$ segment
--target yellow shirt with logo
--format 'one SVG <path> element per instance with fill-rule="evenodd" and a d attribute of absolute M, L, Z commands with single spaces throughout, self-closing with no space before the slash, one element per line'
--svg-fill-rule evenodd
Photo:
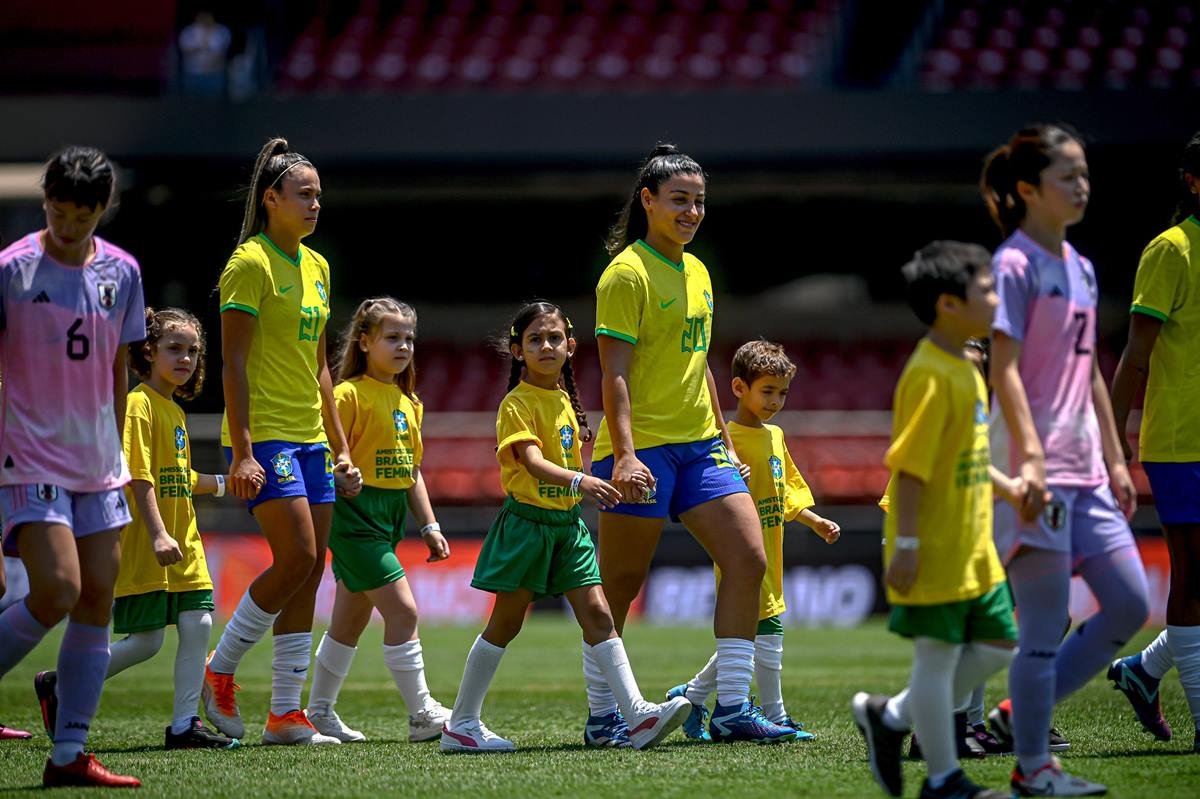
<path fill-rule="evenodd" d="M 318 346 L 329 317 L 329 266 L 323 257 L 301 243 L 297 262 L 289 258 L 261 232 L 236 248 L 220 277 L 220 311 L 239 310 L 257 317 L 247 363 L 249 390 L 249 424 L 252 443 L 275 440 L 293 443 L 316 443 L 325 441 L 318 380 Z M 231 446 L 227 415 L 222 421 L 222 445 Z"/>
<path fill-rule="evenodd" d="M 522 503 L 554 510 L 568 510 L 581 502 L 581 493 L 571 491 L 570 486 L 559 486 L 541 481 L 531 475 L 514 455 L 512 445 L 523 442 L 535 442 L 546 461 L 575 472 L 583 471 L 578 422 L 567 393 L 560 389 L 546 390 L 522 381 L 504 397 L 498 412 L 496 426 L 498 443 L 496 453 L 500 465 L 502 485 L 506 493 Z"/>
<path fill-rule="evenodd" d="M 759 620 L 781 615 L 786 609 L 783 587 L 783 535 L 785 522 L 796 520 L 802 511 L 815 505 L 812 493 L 790 456 L 782 429 L 778 426 L 766 424 L 759 428 L 748 427 L 730 421 L 727 426 L 735 449 L 741 461 L 751 467 L 748 488 L 757 508 L 763 533 L 767 567 L 760 593 Z M 720 582 L 720 570 L 716 569 L 717 581 Z"/>
<path fill-rule="evenodd" d="M 597 286 L 597 336 L 609 336 L 634 345 L 629 380 L 633 441 L 636 449 L 707 440 L 719 435 L 706 380 L 707 354 L 712 338 L 713 304 L 712 287 L 707 268 L 696 258 L 685 252 L 682 263 L 674 264 L 639 239 L 616 256 L 604 271 Z M 600 459 L 614 453 L 606 418 L 601 422 L 592 458 Z"/>
<path fill-rule="evenodd" d="M 115 592 L 116 597 L 144 594 L 156 591 L 180 592 L 213 589 L 191 499 L 198 475 L 191 469 L 190 448 L 184 413 L 177 404 L 143 383 L 128 393 L 123 442 L 132 480 L 151 482 L 155 488 L 155 500 L 166 531 L 177 541 L 183 554 L 183 560 L 166 568 L 158 565 L 145 524 L 129 485 L 124 489 L 133 519 L 121 532 L 121 561 Z"/>
<path fill-rule="evenodd" d="M 1136 274 L 1131 312 L 1145 314 L 1161 321 L 1162 325 L 1151 354 L 1145 402 L 1140 431 L 1140 460 L 1148 462 L 1200 462 L 1200 417 L 1196 412 L 1200 399 L 1200 243 L 1200 220 L 1193 216 L 1153 239 L 1143 253 Z"/>
<path fill-rule="evenodd" d="M 919 566 L 915 583 L 908 593 L 902 596 L 888 587 L 888 602 L 899 605 L 931 605 L 972 599 L 983 595 L 1006 579 L 992 537 L 992 487 L 989 474 L 989 455 L 987 393 L 979 371 L 968 361 L 945 352 L 927 339 L 922 339 L 902 372 L 894 397 L 892 441 L 884 460 L 892 474 L 906 473 L 923 482 L 916 522 L 920 539 Z M 897 518 L 894 493 L 889 492 L 892 502 L 885 520 L 885 564 L 889 563 L 895 551 Z"/>
<path fill-rule="evenodd" d="M 420 467 L 423 451 L 420 429 L 423 419 L 423 406 L 419 399 L 407 395 L 393 382 L 383 383 L 364 374 L 338 384 L 334 389 L 335 400 L 341 422 L 349 444 L 352 462 L 361 470 L 364 484 L 382 489 L 409 489 L 415 484 L 415 471 Z"/>

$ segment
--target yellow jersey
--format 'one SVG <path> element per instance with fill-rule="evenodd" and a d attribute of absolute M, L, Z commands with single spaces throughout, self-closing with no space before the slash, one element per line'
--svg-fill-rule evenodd
<path fill-rule="evenodd" d="M 301 243 L 297 260 L 292 260 L 261 232 L 236 248 L 220 277 L 220 311 L 239 310 L 255 316 L 257 321 L 247 363 L 249 390 L 249 424 L 252 442 L 275 440 L 293 443 L 317 443 L 325 441 L 318 380 L 318 346 L 329 317 L 329 266 L 323 257 Z M 227 415 L 222 421 L 222 445 L 231 446 Z"/>
<path fill-rule="evenodd" d="M 121 531 L 121 561 L 114 594 L 118 597 L 161 591 L 176 592 L 211 589 L 213 585 L 208 570 L 192 501 L 197 475 L 191 468 L 190 447 L 184 414 L 179 405 L 143 383 L 128 393 L 123 442 L 132 480 L 151 482 L 155 487 L 155 500 L 166 531 L 178 541 L 184 560 L 167 567 L 160 566 L 156 560 L 144 520 L 134 499 L 131 485 L 124 488 L 133 521 Z"/>
<path fill-rule="evenodd" d="M 946 352 L 927 339 L 922 339 L 905 367 L 895 391 L 892 440 L 884 461 L 893 475 L 905 472 L 924 483 L 916 518 L 920 538 L 919 567 L 915 583 L 906 596 L 887 589 L 888 602 L 900 605 L 926 605 L 956 602 L 981 596 L 1006 579 L 993 542 L 987 395 L 981 375 L 969 361 Z M 894 553 L 898 514 L 892 487 L 890 507 L 885 519 L 885 565 Z"/>
<path fill-rule="evenodd" d="M 1200 402 L 1200 293 L 1200 220 L 1193 216 L 1153 239 L 1143 253 L 1136 274 L 1131 312 L 1149 315 L 1163 323 L 1151 354 L 1145 402 L 1140 431 L 1140 460 L 1148 462 L 1200 462 L 1200 420 L 1195 411 Z"/>
<path fill-rule="evenodd" d="M 785 522 L 797 520 L 802 511 L 815 505 L 812 493 L 790 456 L 782 429 L 778 426 L 766 424 L 759 428 L 748 427 L 731 421 L 726 425 L 739 459 L 751 468 L 748 487 L 757 508 L 763 533 L 767 567 L 760 593 L 759 620 L 781 615 L 786 609 L 783 587 L 783 535 Z M 720 570 L 716 569 L 718 585 L 720 580 Z"/>
<path fill-rule="evenodd" d="M 673 263 L 639 239 L 616 256 L 604 271 L 597 286 L 597 336 L 608 336 L 633 344 L 634 350 L 629 375 L 632 432 L 635 449 L 708 440 L 719 435 L 706 380 L 707 354 L 712 339 L 713 295 L 708 271 L 698 259 L 685 252 L 681 263 Z M 601 422 L 592 458 L 600 459 L 613 453 L 607 418 Z"/>
<path fill-rule="evenodd" d="M 386 489 L 409 489 L 415 484 L 415 473 L 422 460 L 423 448 L 420 430 L 423 419 L 423 406 L 419 399 L 409 397 L 394 383 L 383 383 L 364 374 L 338 384 L 334 389 L 337 410 L 350 448 L 351 460 L 361 471 L 365 485 Z"/>
<path fill-rule="evenodd" d="M 498 412 L 496 426 L 498 444 L 496 454 L 500 465 L 502 486 L 507 494 L 522 503 L 554 510 L 568 510 L 581 502 L 581 494 L 569 487 L 546 483 L 532 476 L 513 454 L 512 445 L 523 442 L 533 442 L 537 444 L 545 460 L 570 471 L 583 472 L 578 422 L 567 393 L 560 389 L 543 389 L 522 381 L 504 397 Z"/>

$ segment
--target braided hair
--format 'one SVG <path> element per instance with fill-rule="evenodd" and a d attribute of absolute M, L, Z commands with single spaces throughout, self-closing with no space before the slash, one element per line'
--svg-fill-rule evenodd
<path fill-rule="evenodd" d="M 510 358 L 510 373 L 506 392 L 512 391 L 521 381 L 524 369 L 523 362 L 512 356 L 512 347 L 521 348 L 524 333 L 535 320 L 542 316 L 557 315 L 563 322 L 568 339 L 573 337 L 573 327 L 565 313 L 559 306 L 544 300 L 535 300 L 527 303 L 518 310 L 507 332 L 496 339 L 497 349 Z M 569 356 L 564 363 L 560 374 L 559 383 L 568 396 L 580 427 L 580 440 L 586 442 L 591 440 L 592 434 L 587 422 L 587 416 L 579 400 L 572 364 L 572 360 Z"/>
<path fill-rule="evenodd" d="M 203 326 L 194 315 L 185 309 L 170 307 L 156 310 L 148 305 L 145 310 L 145 319 L 147 334 L 145 340 L 128 343 L 129 366 L 142 381 L 147 381 L 151 376 L 153 368 L 152 360 L 159 341 L 169 330 L 189 326 L 196 330 L 199 350 L 196 357 L 196 367 L 190 379 L 175 389 L 174 395 L 185 400 L 193 399 L 202 392 L 206 374 L 205 362 L 206 342 Z"/>

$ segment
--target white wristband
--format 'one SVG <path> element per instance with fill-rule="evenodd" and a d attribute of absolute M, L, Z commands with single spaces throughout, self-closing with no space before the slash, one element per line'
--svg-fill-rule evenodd
<path fill-rule="evenodd" d="M 420 530 L 420 534 L 423 536 L 436 532 L 440 533 L 441 529 L 440 524 L 436 522 L 432 522 L 423 526 Z"/>
<path fill-rule="evenodd" d="M 917 537 L 897 537 L 895 540 L 895 548 L 899 551 L 915 551 L 919 549 L 920 541 Z"/>
<path fill-rule="evenodd" d="M 580 485 L 586 474 L 579 472 L 573 477 L 570 486 L 571 493 L 578 493 Z"/>
<path fill-rule="evenodd" d="M 215 475 L 216 487 L 214 494 L 217 498 L 225 496 L 226 486 L 225 476 L 217 474 L 219 475 Z"/>

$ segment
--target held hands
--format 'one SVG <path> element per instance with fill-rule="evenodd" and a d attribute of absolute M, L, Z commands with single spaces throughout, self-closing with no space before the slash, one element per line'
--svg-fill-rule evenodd
<path fill-rule="evenodd" d="M 235 460 L 231 468 L 228 480 L 230 491 L 237 498 L 248 501 L 255 499 L 264 485 L 265 477 L 265 470 L 251 455 L 243 459 Z"/>
<path fill-rule="evenodd" d="M 447 541 L 441 532 L 439 527 L 434 527 L 428 526 L 422 530 L 422 537 L 430 552 L 426 562 L 431 563 L 443 560 L 448 559 L 450 555 L 450 549 Z"/>
<path fill-rule="evenodd" d="M 886 585 L 902 595 L 907 594 L 911 589 L 915 581 L 919 566 L 918 550 L 896 549 L 886 571 L 885 580 Z"/>
<path fill-rule="evenodd" d="M 1127 465 L 1123 463 L 1115 463 L 1108 468 L 1111 486 L 1119 507 L 1127 520 L 1131 520 L 1137 508 L 1137 491 L 1134 485 Z"/>
<path fill-rule="evenodd" d="M 334 482 L 338 496 L 347 497 L 352 497 L 360 493 L 363 485 L 361 471 L 348 460 L 340 460 L 335 465 L 333 471 Z"/>
<path fill-rule="evenodd" d="M 1048 493 L 1046 489 L 1046 482 L 1044 461 L 1040 458 L 1035 458 L 1024 461 L 1019 468 L 1017 476 L 1026 485 L 1026 492 L 1019 508 L 1019 513 L 1022 521 L 1028 524 L 1035 522 L 1040 516 L 1043 511 L 1048 500 Z"/>
<path fill-rule="evenodd" d="M 750 477 L 751 469 L 748 464 L 741 462 L 736 452 L 732 447 L 727 445 L 726 449 L 731 463 L 738 471 L 743 481 L 747 481 Z"/>
<path fill-rule="evenodd" d="M 636 504 L 642 502 L 647 491 L 652 489 L 657 482 L 650 471 L 634 454 L 628 454 L 615 461 L 611 483 L 618 493 L 620 502 Z"/>
<path fill-rule="evenodd" d="M 592 476 L 584 476 L 580 482 L 579 489 L 582 494 L 590 499 L 602 509 L 611 509 L 622 501 L 622 494 L 615 486 L 599 478 Z"/>
<path fill-rule="evenodd" d="M 166 567 L 179 562 L 183 560 L 183 554 L 177 541 L 164 530 L 158 533 L 152 541 L 153 548 L 156 560 L 160 566 Z"/>
<path fill-rule="evenodd" d="M 828 544 L 832 544 L 839 540 L 841 532 L 840 525 L 833 521 L 822 517 L 818 519 L 811 529 Z"/>
<path fill-rule="evenodd" d="M 1133 461 L 1133 449 L 1127 435 L 1120 435 L 1119 437 L 1124 457 L 1127 464 Z"/>

